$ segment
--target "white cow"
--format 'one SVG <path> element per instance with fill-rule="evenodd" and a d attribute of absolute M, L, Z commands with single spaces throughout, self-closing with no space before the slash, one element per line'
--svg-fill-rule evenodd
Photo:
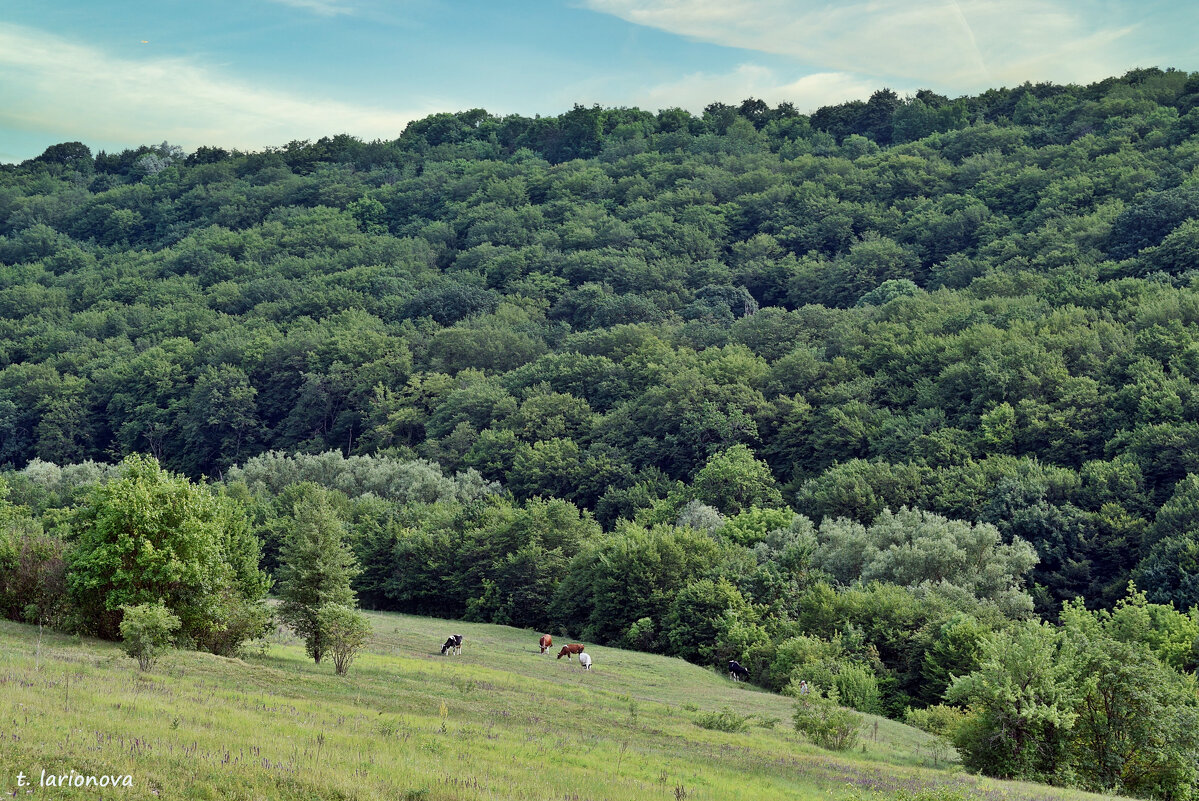
<path fill-rule="evenodd" d="M 578 655 L 579 657 L 579 661 L 584 670 L 591 670 L 592 659 L 590 655 L 584 652 L 583 652 Z"/>

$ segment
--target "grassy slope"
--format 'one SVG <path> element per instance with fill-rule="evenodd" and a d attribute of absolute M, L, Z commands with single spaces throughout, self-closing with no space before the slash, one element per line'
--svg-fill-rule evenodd
<path fill-rule="evenodd" d="M 988 781 L 932 767 L 931 737 L 887 719 L 867 719 L 862 747 L 847 755 L 832 755 L 804 742 L 790 727 L 791 701 L 674 659 L 593 646 L 594 671 L 538 653 L 535 634 L 510 628 L 389 614 L 370 614 L 375 638 L 346 679 L 334 677 L 330 664 L 314 665 L 295 642 L 279 641 L 267 654 L 236 661 L 198 653 L 172 653 L 147 677 L 111 643 L 44 634 L 32 627 L 0 622 L 0 795 L 16 791 L 16 775 L 65 772 L 133 774 L 134 788 L 103 792 L 104 798 L 369 799 L 675 799 L 770 799 L 868 797 L 927 786 L 948 786 L 993 799 L 1080 798 L 1084 796 L 1033 785 Z M 704 730 L 684 704 L 713 711 L 728 705 L 759 722 L 740 735 Z M 437 649 L 448 633 L 466 635 L 461 657 L 440 657 Z M 98 797 L 94 790 L 36 792 L 36 798 Z"/>

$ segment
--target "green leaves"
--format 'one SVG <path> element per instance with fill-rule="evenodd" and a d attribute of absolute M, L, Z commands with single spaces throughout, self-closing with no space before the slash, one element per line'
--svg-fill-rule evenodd
<path fill-rule="evenodd" d="M 1049 780 L 1066 767 L 1069 740 L 1067 734 L 1077 716 L 1075 709 L 1077 691 L 1070 681 L 1070 666 L 1059 657 L 1063 634 L 1045 623 L 1022 623 L 997 635 L 984 645 L 981 664 L 977 670 L 954 681 L 946 695 L 950 702 L 970 705 L 971 713 L 958 729 L 954 740 L 967 767 L 1000 777 L 1022 777 L 1035 780 Z"/>
<path fill-rule="evenodd" d="M 345 675 L 359 652 L 363 648 L 370 636 L 371 628 L 366 618 L 351 607 L 335 603 L 326 603 L 316 610 L 315 619 L 320 638 L 333 658 L 336 675 Z"/>
<path fill-rule="evenodd" d="M 137 660 L 142 671 L 150 671 L 158 658 L 171 647 L 174 635 L 181 628 L 181 621 L 161 603 L 124 606 L 120 629 L 123 650 L 129 655 Z"/>
<path fill-rule="evenodd" d="M 1195 726 L 1199 716 L 1194 677 L 1180 674 L 1162 663 L 1156 655 L 1172 653 L 1161 647 L 1163 629 L 1148 627 L 1152 614 L 1142 595 L 1135 594 L 1114 613 L 1088 611 L 1080 602 L 1064 606 L 1060 630 L 1030 623 L 999 633 L 984 644 L 979 669 L 955 680 L 946 696 L 950 701 L 969 704 L 970 712 L 953 736 L 967 766 L 992 775 L 1044 780 L 1065 779 L 1094 792 L 1118 792 L 1136 796 L 1166 798 L 1189 797 L 1199 774 L 1199 738 Z"/>
<path fill-rule="evenodd" d="M 782 505 L 782 497 L 766 464 L 754 458 L 753 452 L 745 445 L 736 445 L 728 450 L 713 456 L 696 475 L 691 489 L 697 499 L 714 507 L 724 514 L 735 515 L 754 506 L 775 507 Z"/>
<path fill-rule="evenodd" d="M 304 640 L 309 654 L 318 663 L 331 645 L 320 622 L 319 609 L 328 604 L 353 608 L 356 604 L 356 596 L 350 582 L 359 572 L 356 557 L 344 542 L 345 526 L 323 493 L 318 491 L 298 502 L 292 514 L 291 530 L 280 553 L 280 565 L 277 575 L 277 593 L 282 600 L 278 616 Z"/>
<path fill-rule="evenodd" d="M 793 718 L 795 729 L 820 747 L 835 751 L 845 751 L 852 748 L 857 744 L 863 719 L 860 715 L 838 706 L 835 700 L 821 696 L 818 691 L 813 690 L 807 695 L 801 696 L 796 706 Z"/>
<path fill-rule="evenodd" d="M 257 544 L 245 526 L 244 511 L 231 500 L 162 469 L 154 458 L 130 456 L 122 463 L 117 478 L 93 488 L 71 523 L 79 538 L 70 556 L 69 589 L 86 627 L 102 637 L 116 637 L 124 606 L 160 602 L 181 619 L 180 635 L 202 645 L 210 628 L 220 624 L 212 604 L 227 591 L 246 604 L 256 604 L 268 587 L 257 567 Z"/>
<path fill-rule="evenodd" d="M 845 520 L 825 520 L 818 532 L 819 545 L 813 556 L 813 564 L 826 570 L 843 583 L 881 581 L 912 587 L 936 587 L 946 585 L 964 590 L 975 599 L 993 604 L 1009 617 L 1026 616 L 1032 610 L 1032 601 L 1024 589 L 1025 578 L 1038 559 L 1029 543 L 1017 538 L 1004 545 L 997 528 L 985 523 L 975 525 L 904 507 L 897 514 L 886 510 L 868 527 Z"/>

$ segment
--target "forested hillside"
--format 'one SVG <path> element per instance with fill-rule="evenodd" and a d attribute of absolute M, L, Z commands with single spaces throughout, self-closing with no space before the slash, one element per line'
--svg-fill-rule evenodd
<path fill-rule="evenodd" d="M 1176 709 L 1159 731 L 1186 732 L 1193 722 L 1196 620 L 1199 585 L 1199 74 L 1145 69 L 1089 86 L 1026 85 L 953 100 L 925 91 L 904 99 L 889 91 L 806 115 L 753 100 L 689 112 L 577 107 L 555 118 L 497 117 L 480 109 L 413 122 L 395 141 L 365 143 L 344 135 L 248 153 L 155 146 L 106 155 L 69 142 L 0 172 L 0 457 L 7 467 L 10 528 L 56 559 L 69 552 L 98 490 L 124 455 L 145 452 L 243 509 L 271 572 L 303 500 L 343 528 L 362 568 L 354 586 L 365 605 L 565 631 L 712 664 L 738 657 L 760 683 L 783 689 L 802 669 L 864 710 L 896 714 L 946 699 L 993 712 L 1006 708 L 982 677 L 952 685 L 955 676 L 1061 662 L 1035 703 L 1070 710 L 1096 702 L 1085 677 L 1139 665 L 1141 718 Z M 1124 768 L 1101 767 L 1065 713 L 1031 722 L 1004 762 L 983 755 L 969 764 L 989 771 L 1174 798 L 1199 775 L 1194 742 L 1144 740 Z M 12 616 L 46 613 L 14 580 L 0 596 Z M 1134 760 L 1160 760 L 1142 776 Z"/>

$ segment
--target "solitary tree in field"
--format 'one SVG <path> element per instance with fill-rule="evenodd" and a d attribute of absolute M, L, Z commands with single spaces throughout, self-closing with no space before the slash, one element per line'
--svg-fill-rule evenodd
<path fill-rule="evenodd" d="M 330 647 L 318 612 L 323 605 L 332 604 L 353 608 L 356 604 L 356 595 L 351 586 L 351 580 L 360 571 L 354 555 L 343 541 L 345 527 L 326 499 L 320 495 L 300 501 L 295 508 L 292 530 L 282 550 L 278 586 L 278 592 L 282 599 L 280 618 L 304 639 L 308 654 L 318 663 Z"/>
<path fill-rule="evenodd" d="M 180 629 L 181 621 L 160 602 L 126 607 L 120 625 L 120 633 L 126 653 L 137 660 L 142 671 L 150 671 L 158 658 L 171 647 L 173 635 Z"/>
<path fill-rule="evenodd" d="M 332 655 L 336 674 L 345 675 L 358 653 L 366 643 L 371 633 L 370 624 L 362 614 L 350 607 L 330 603 L 317 609 L 317 621 L 320 627 L 322 643 Z"/>

